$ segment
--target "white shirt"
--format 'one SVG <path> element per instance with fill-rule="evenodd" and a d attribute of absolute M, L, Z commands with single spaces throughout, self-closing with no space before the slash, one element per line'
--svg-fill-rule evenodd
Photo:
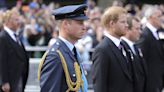
<path fill-rule="evenodd" d="M 104 34 L 106 36 L 111 39 L 116 46 L 119 47 L 120 43 L 120 39 L 117 38 L 111 35 L 105 31 Z"/>
<path fill-rule="evenodd" d="M 157 33 L 157 29 L 148 22 L 147 24 L 146 22 L 146 25 L 150 30 L 155 38 L 158 40 L 159 38 Z"/>
<path fill-rule="evenodd" d="M 111 39 L 115 45 L 119 48 L 120 43 L 120 39 L 117 38 L 111 35 L 106 32 L 105 31 L 104 35 Z M 126 50 L 122 49 L 122 54 L 126 57 L 127 56 L 125 51 Z M 126 60 L 127 62 L 129 61 L 127 60 Z"/>
<path fill-rule="evenodd" d="M 14 34 L 16 34 L 16 33 L 6 26 L 4 26 L 4 29 L 15 42 L 17 42 L 17 40 Z"/>
<path fill-rule="evenodd" d="M 131 41 L 125 37 L 121 37 L 121 39 L 122 39 L 127 42 L 127 43 L 134 54 L 136 54 L 134 47 L 134 42 Z"/>

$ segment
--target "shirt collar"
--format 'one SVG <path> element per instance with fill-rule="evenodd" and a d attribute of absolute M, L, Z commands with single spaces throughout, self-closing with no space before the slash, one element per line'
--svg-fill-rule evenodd
<path fill-rule="evenodd" d="M 111 39 L 116 46 L 119 47 L 120 43 L 120 39 L 117 38 L 113 36 L 106 32 L 104 32 L 104 35 Z"/>
<path fill-rule="evenodd" d="M 157 30 L 153 25 L 148 22 L 146 25 L 149 29 L 151 29 L 152 32 L 156 32 Z"/>
<path fill-rule="evenodd" d="M 125 37 L 122 37 L 120 38 L 127 42 L 130 46 L 133 46 L 134 44 L 135 43 L 131 41 Z"/>
<path fill-rule="evenodd" d="M 71 52 L 73 50 L 74 46 L 74 45 L 67 40 L 61 36 L 59 36 L 59 40 L 60 38 L 66 45 L 70 50 Z"/>
<path fill-rule="evenodd" d="M 16 39 L 14 35 L 15 33 L 16 35 L 16 33 L 6 26 L 4 26 L 4 30 L 9 34 L 12 39 L 16 41 Z"/>
<path fill-rule="evenodd" d="M 5 32 L 6 30 L 9 35 L 14 35 L 16 33 L 14 32 L 9 28 L 6 26 L 4 26 Z"/>
<path fill-rule="evenodd" d="M 157 29 L 151 24 L 149 23 L 150 22 L 146 23 L 147 28 L 148 27 L 155 37 L 156 38 L 158 39 L 157 33 Z"/>
<path fill-rule="evenodd" d="M 125 41 L 129 46 L 133 53 L 136 54 L 134 47 L 134 42 L 131 41 L 125 37 L 121 37 L 121 39 Z"/>

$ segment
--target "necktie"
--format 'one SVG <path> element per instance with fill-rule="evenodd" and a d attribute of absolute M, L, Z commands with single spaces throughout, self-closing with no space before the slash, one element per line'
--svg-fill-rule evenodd
<path fill-rule="evenodd" d="M 82 75 L 83 84 L 84 88 L 84 92 L 87 92 L 88 87 L 88 83 L 84 73 L 84 71 L 81 64 L 79 64 L 78 60 L 78 54 L 75 46 L 74 45 L 73 52 L 74 56 L 78 63 L 80 67 L 80 68 Z M 82 92 L 82 89 L 81 89 L 77 92 Z"/>
<path fill-rule="evenodd" d="M 133 62 L 132 57 L 132 51 L 126 47 L 123 43 L 124 42 L 120 42 L 121 47 L 122 45 L 122 49 L 123 55 L 125 52 L 126 56 L 124 54 L 125 59 L 126 57 L 127 62 L 127 66 L 129 73 L 133 80 L 133 69 L 132 60 Z"/>
<path fill-rule="evenodd" d="M 135 50 L 137 56 L 143 59 L 143 54 L 140 48 L 139 49 L 136 45 L 132 45 L 134 46 L 134 50 Z"/>
<path fill-rule="evenodd" d="M 138 54 L 138 50 L 136 46 L 137 45 L 133 45 L 135 53 Z"/>
<path fill-rule="evenodd" d="M 159 37 L 160 30 L 158 29 L 156 32 L 157 38 L 156 36 L 157 40 L 161 39 Z"/>
<path fill-rule="evenodd" d="M 128 58 L 126 58 L 127 56 L 124 46 L 122 42 L 120 42 L 118 49 L 119 47 L 119 49 L 126 59 Z M 128 60 L 127 61 L 128 63 Z"/>
<path fill-rule="evenodd" d="M 118 47 L 120 51 L 122 51 L 122 47 L 121 42 Z"/>
<path fill-rule="evenodd" d="M 76 60 L 78 61 L 77 54 L 76 47 L 73 48 L 73 53 Z"/>
<path fill-rule="evenodd" d="M 16 42 L 20 45 L 21 45 L 18 35 L 14 33 L 15 39 L 16 37 Z"/>

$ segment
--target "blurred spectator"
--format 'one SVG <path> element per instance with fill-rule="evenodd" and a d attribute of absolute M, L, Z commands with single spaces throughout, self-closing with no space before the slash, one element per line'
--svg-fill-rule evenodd
<path fill-rule="evenodd" d="M 141 49 L 143 53 L 143 57 L 146 61 L 148 73 L 147 82 L 147 91 L 145 92 L 162 92 L 163 87 L 164 88 L 163 84 L 164 76 L 163 78 L 164 70 L 164 53 L 161 45 L 159 41 L 160 37 L 159 39 L 158 29 L 161 28 L 161 21 L 162 13 L 158 7 L 159 6 L 154 6 L 147 8 L 147 10 L 145 12 L 145 16 L 147 19 L 146 27 L 143 29 L 142 33 L 141 38 L 138 43 L 138 45 Z"/>
<path fill-rule="evenodd" d="M 92 40 L 92 48 L 96 47 L 97 44 L 102 40 L 103 36 L 103 32 L 104 30 L 101 26 L 100 22 L 102 13 L 100 8 L 99 7 L 95 7 L 92 11 L 91 9 L 89 16 L 90 20 L 89 20 L 87 25 L 89 25 L 88 28 L 88 34 L 91 36 Z"/>
<path fill-rule="evenodd" d="M 129 13 L 134 16 L 137 15 L 137 16 L 140 15 L 140 11 L 139 6 L 138 6 L 134 4 L 127 4 L 125 7 L 128 12 Z"/>
<path fill-rule="evenodd" d="M 0 10 L 0 31 L 2 31 L 3 27 L 3 17 L 4 13 L 3 15 L 4 11 Z"/>
<path fill-rule="evenodd" d="M 76 46 L 80 53 L 83 61 L 83 63 L 88 63 L 90 59 L 90 54 L 89 53 L 92 48 L 92 39 L 87 33 L 82 39 L 78 40 L 78 43 L 77 41 Z M 89 69 L 88 68 L 88 70 L 89 70 Z"/>
<path fill-rule="evenodd" d="M 95 8 L 96 4 L 95 0 L 87 0 L 88 9 L 91 10 Z"/>
<path fill-rule="evenodd" d="M 161 18 L 161 26 L 164 30 L 164 13 Z"/>
<path fill-rule="evenodd" d="M 60 31 L 55 30 L 57 31 L 53 31 L 52 33 L 52 37 L 49 42 L 48 45 L 48 47 L 51 47 L 56 41 L 57 36 L 58 38 L 59 32 Z"/>
<path fill-rule="evenodd" d="M 5 9 L 6 7 L 6 0 L 0 0 L 0 8 L 3 9 L 1 8 Z"/>
<path fill-rule="evenodd" d="M 123 7 L 123 2 L 120 0 L 114 0 L 112 4 L 112 6 L 118 6 Z"/>
<path fill-rule="evenodd" d="M 18 34 L 17 36 L 17 31 L 20 27 L 22 22 L 21 22 L 19 13 L 17 9 L 15 8 L 14 8 L 11 10 L 6 11 L 3 18 L 4 20 L 4 28 L 2 32 L 1 30 L 0 37 L 0 74 L 0 85 L 2 92 L 24 92 L 25 87 L 27 82 L 29 65 L 28 58 L 28 57 L 25 50 L 23 45 L 19 38 Z"/>

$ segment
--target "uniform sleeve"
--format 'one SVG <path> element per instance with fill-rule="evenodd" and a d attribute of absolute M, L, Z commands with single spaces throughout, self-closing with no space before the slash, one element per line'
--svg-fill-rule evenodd
<path fill-rule="evenodd" d="M 8 57 L 7 52 L 7 48 L 5 40 L 1 37 L 0 40 L 0 79 L 1 77 L 0 81 L 1 79 L 1 84 L 0 85 L 5 84 L 3 83 L 9 82 L 8 79 L 8 69 L 9 67 L 8 66 L 7 55 Z"/>
<path fill-rule="evenodd" d="M 60 59 L 57 54 L 53 54 L 55 53 L 51 54 L 49 53 L 46 58 L 44 63 L 42 67 L 40 80 L 41 92 L 55 92 L 53 91 L 57 92 L 61 92 L 61 87 L 62 83 L 61 85 L 62 81 L 63 71 L 62 65 Z"/>

